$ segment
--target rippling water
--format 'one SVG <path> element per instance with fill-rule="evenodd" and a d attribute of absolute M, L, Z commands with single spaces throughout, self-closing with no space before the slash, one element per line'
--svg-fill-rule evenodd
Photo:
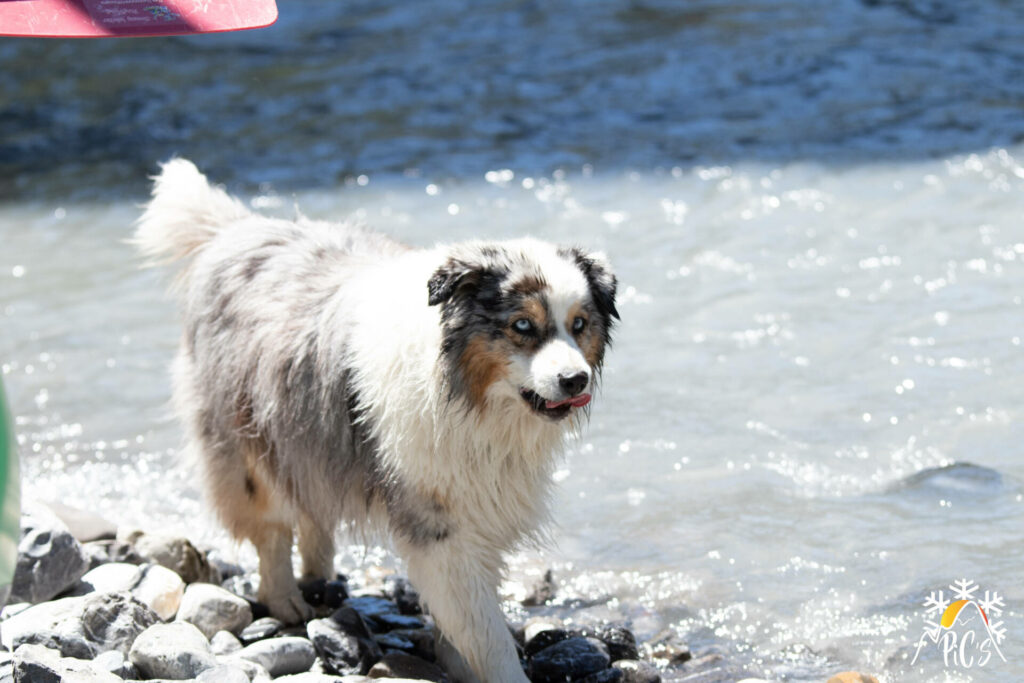
<path fill-rule="evenodd" d="M 605 249 L 620 274 L 622 323 L 589 428 L 559 471 L 556 546 L 516 557 L 507 590 L 515 597 L 550 565 L 560 582 L 558 605 L 545 609 L 570 619 L 626 618 L 644 639 L 675 632 L 696 651 L 723 654 L 719 679 L 817 680 L 849 667 L 875 672 L 888 681 L 1017 681 L 1024 678 L 1024 586 L 1021 582 L 1024 370 L 1024 146 L 1021 5 L 1011 2 L 871 2 L 515 3 L 390 6 L 372 3 L 282 4 L 282 24 L 268 32 L 204 38 L 109 42 L 0 41 L 0 198 L 0 361 L 24 448 L 26 494 L 94 508 L 122 523 L 173 528 L 215 541 L 223 537 L 203 511 L 195 484 L 176 458 L 180 429 L 167 415 L 167 370 L 179 330 L 159 272 L 141 270 L 125 239 L 154 163 L 177 151 L 273 214 L 355 218 L 413 243 L 525 234 Z M 971 670 L 946 669 L 935 653 L 910 668 L 927 595 L 965 576 L 1005 596 L 1006 661 Z"/>

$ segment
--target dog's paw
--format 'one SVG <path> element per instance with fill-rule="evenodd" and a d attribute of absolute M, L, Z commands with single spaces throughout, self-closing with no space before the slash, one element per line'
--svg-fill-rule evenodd
<path fill-rule="evenodd" d="M 284 595 L 270 597 L 263 600 L 272 616 L 287 624 L 300 624 L 310 620 L 315 616 L 315 609 L 305 601 L 298 590 Z"/>

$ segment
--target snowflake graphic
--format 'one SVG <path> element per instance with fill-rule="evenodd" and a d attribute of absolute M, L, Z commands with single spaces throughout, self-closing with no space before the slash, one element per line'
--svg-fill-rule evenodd
<path fill-rule="evenodd" d="M 930 615 L 934 612 L 940 615 L 946 610 L 950 603 L 951 602 L 944 597 L 944 592 L 941 590 L 937 591 L 933 591 L 924 602 L 924 606 L 926 609 L 926 613 Z"/>
<path fill-rule="evenodd" d="M 989 630 L 995 639 L 997 644 L 1002 643 L 1006 636 L 1006 630 L 1002 621 L 997 622 L 991 622 L 989 625 Z"/>
<path fill-rule="evenodd" d="M 979 588 L 978 584 L 971 580 L 961 578 L 948 586 L 954 593 L 954 598 L 958 600 L 974 600 L 974 594 Z"/>
<path fill-rule="evenodd" d="M 978 601 L 983 610 L 988 614 L 992 616 L 1001 616 L 1003 611 L 1005 604 L 1001 596 L 995 591 L 991 591 L 986 590 L 983 599 Z"/>

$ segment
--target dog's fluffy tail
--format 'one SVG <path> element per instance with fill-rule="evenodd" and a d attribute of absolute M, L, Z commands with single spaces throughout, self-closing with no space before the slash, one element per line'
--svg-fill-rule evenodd
<path fill-rule="evenodd" d="M 149 266 L 192 257 L 223 227 L 252 214 L 243 204 L 218 187 L 211 186 L 204 175 L 188 160 L 177 158 L 162 164 L 160 173 L 154 177 L 152 197 L 139 221 L 132 241 L 147 259 Z"/>

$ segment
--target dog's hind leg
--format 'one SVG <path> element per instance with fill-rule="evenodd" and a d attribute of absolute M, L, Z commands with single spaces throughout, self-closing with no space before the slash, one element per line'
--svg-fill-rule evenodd
<path fill-rule="evenodd" d="M 299 524 L 299 549 L 302 560 L 302 575 L 303 579 L 320 578 L 330 580 L 334 578 L 334 566 L 333 562 L 335 551 L 333 534 L 331 530 L 325 528 L 308 514 L 302 512 Z"/>
<path fill-rule="evenodd" d="M 502 565 L 498 554 L 476 547 L 466 547 L 448 539 L 427 545 L 405 542 L 398 546 L 408 563 L 409 577 L 418 590 L 445 637 L 463 657 L 478 679 L 487 683 L 528 683 L 498 601 L 497 587 Z"/>

